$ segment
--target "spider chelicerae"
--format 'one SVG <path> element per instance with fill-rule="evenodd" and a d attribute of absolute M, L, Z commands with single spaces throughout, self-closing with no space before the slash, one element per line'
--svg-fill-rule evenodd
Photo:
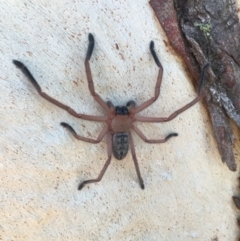
<path fill-rule="evenodd" d="M 17 60 L 13 60 L 13 62 L 23 73 L 33 85 L 39 94 L 44 98 L 55 105 L 65 110 L 70 114 L 77 118 L 91 121 L 104 122 L 105 126 L 96 139 L 87 138 L 80 135 L 68 124 L 64 122 L 61 123 L 62 126 L 69 130 L 76 139 L 95 144 L 100 142 L 106 134 L 107 136 L 107 155 L 108 157 L 99 175 L 96 179 L 92 179 L 84 181 L 78 186 L 78 190 L 80 190 L 87 184 L 97 182 L 101 180 L 109 164 L 110 164 L 112 155 L 118 160 L 122 160 L 127 154 L 130 145 L 130 147 L 134 163 L 141 188 L 144 189 L 144 183 L 140 171 L 136 155 L 132 136 L 131 129 L 144 141 L 148 143 L 164 143 L 172 137 L 179 135 L 176 133 L 171 133 L 162 139 L 148 139 L 138 127 L 133 123 L 137 121 L 142 122 L 154 122 L 156 123 L 172 121 L 178 115 L 192 106 L 200 100 L 202 96 L 202 90 L 205 71 L 209 64 L 206 64 L 202 69 L 199 84 L 197 97 L 187 104 L 174 112 L 168 117 L 153 117 L 139 116 L 137 114 L 145 109 L 155 102 L 159 96 L 160 92 L 160 88 L 162 80 L 163 68 L 158 58 L 154 49 L 154 42 L 150 41 L 150 51 L 156 64 L 159 69 L 154 96 L 145 102 L 137 106 L 135 102 L 131 100 L 124 106 L 114 106 L 111 101 L 105 102 L 95 91 L 90 66 L 89 62 L 94 48 L 94 36 L 90 33 L 88 37 L 89 43 L 85 61 L 85 67 L 89 90 L 93 97 L 106 112 L 106 116 L 97 116 L 81 114 L 77 112 L 68 106 L 51 97 L 43 91 L 29 70 L 24 64 Z"/>

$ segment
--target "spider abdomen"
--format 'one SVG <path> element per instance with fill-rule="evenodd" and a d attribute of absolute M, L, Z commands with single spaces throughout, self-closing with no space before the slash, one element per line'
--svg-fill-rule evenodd
<path fill-rule="evenodd" d="M 115 133 L 113 136 L 112 143 L 113 153 L 114 157 L 118 160 L 121 160 L 127 155 L 129 147 L 129 142 L 128 133 L 124 132 L 119 132 L 121 133 Z"/>

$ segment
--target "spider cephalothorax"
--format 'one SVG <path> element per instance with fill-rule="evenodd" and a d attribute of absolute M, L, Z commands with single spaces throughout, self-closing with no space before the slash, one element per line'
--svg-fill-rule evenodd
<path fill-rule="evenodd" d="M 207 63 L 202 70 L 199 84 L 198 95 L 195 99 L 173 113 L 168 117 L 152 117 L 138 116 L 137 114 L 155 102 L 159 96 L 163 70 L 162 66 L 154 50 L 154 42 L 151 41 L 150 46 L 150 50 L 155 62 L 159 68 L 159 72 L 155 89 L 155 95 L 147 101 L 137 106 L 134 101 L 130 101 L 124 106 L 115 106 L 109 101 L 105 103 L 99 95 L 95 91 L 89 63 L 94 47 L 94 38 L 92 34 L 89 34 L 89 43 L 85 61 L 85 66 L 88 84 L 90 92 L 93 97 L 106 112 L 107 116 L 96 116 L 81 114 L 78 113 L 68 106 L 54 99 L 42 91 L 41 88 L 33 76 L 24 64 L 17 60 L 13 60 L 13 63 L 22 70 L 22 71 L 34 86 L 40 95 L 48 101 L 65 110 L 75 117 L 92 121 L 105 122 L 105 126 L 96 139 L 87 138 L 79 135 L 74 130 L 69 124 L 62 122 L 61 125 L 69 130 L 73 135 L 77 139 L 91 143 L 99 143 L 106 134 L 108 136 L 107 147 L 107 153 L 108 157 L 106 162 L 99 175 L 96 179 L 87 180 L 81 183 L 78 188 L 79 190 L 83 188 L 83 186 L 90 183 L 99 182 L 102 178 L 111 160 L 112 155 L 119 160 L 123 159 L 127 154 L 129 147 L 130 147 L 137 174 L 141 188 L 144 189 L 144 183 L 140 171 L 136 155 L 133 141 L 131 133 L 131 129 L 135 131 L 146 143 L 165 143 L 169 138 L 179 135 L 176 133 L 171 133 L 163 139 L 148 139 L 139 128 L 134 125 L 134 121 L 147 122 L 166 122 L 172 120 L 179 114 L 191 107 L 201 99 L 201 95 L 205 71 L 208 65 Z"/>

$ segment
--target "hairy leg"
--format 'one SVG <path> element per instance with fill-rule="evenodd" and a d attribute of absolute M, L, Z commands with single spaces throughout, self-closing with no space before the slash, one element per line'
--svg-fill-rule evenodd
<path fill-rule="evenodd" d="M 13 64 L 14 63 L 16 67 L 20 68 L 23 73 L 33 85 L 39 94 L 41 96 L 45 99 L 57 106 L 67 111 L 67 112 L 75 117 L 87 120 L 94 121 L 106 121 L 107 119 L 107 117 L 99 116 L 93 116 L 89 115 L 81 114 L 78 113 L 68 106 L 62 103 L 51 97 L 42 91 L 40 86 L 36 80 L 28 69 L 24 64 L 17 60 L 13 60 Z"/>
<path fill-rule="evenodd" d="M 108 158 L 103 167 L 99 175 L 96 179 L 93 179 L 87 180 L 83 182 L 78 186 L 78 190 L 80 190 L 87 184 L 93 183 L 101 181 L 101 180 L 107 169 L 107 168 L 111 161 L 112 151 L 112 137 L 109 133 L 108 136 L 108 143 L 107 148 Z"/>
<path fill-rule="evenodd" d="M 106 133 L 107 133 L 108 129 L 108 128 L 106 125 L 104 128 L 100 133 L 98 137 L 96 138 L 98 139 L 93 139 L 84 137 L 77 134 L 75 130 L 68 124 L 64 122 L 59 123 L 64 127 L 68 129 L 73 135 L 76 139 L 91 143 L 95 144 L 100 142 L 103 138 Z"/>
<path fill-rule="evenodd" d="M 202 90 L 204 83 L 206 69 L 208 68 L 210 64 L 208 62 L 203 68 L 201 72 L 198 91 L 198 96 L 193 100 L 181 108 L 172 113 L 169 117 L 149 117 L 139 116 L 135 116 L 135 120 L 137 121 L 146 122 L 166 122 L 170 121 L 176 117 L 181 113 L 188 109 L 195 104 L 200 100 L 202 99 Z"/>
<path fill-rule="evenodd" d="M 163 139 L 157 139 L 159 140 L 153 139 L 148 139 L 142 132 L 141 130 L 140 132 L 140 129 L 133 125 L 132 129 L 139 135 L 142 140 L 148 143 L 164 143 L 170 139 L 171 137 L 175 137 L 179 135 L 176 133 L 172 133 L 167 136 Z"/>
<path fill-rule="evenodd" d="M 128 133 L 129 135 L 129 141 L 131 150 L 132 156 L 136 170 L 140 185 L 143 190 L 144 188 L 144 182 L 141 176 L 140 170 L 139 168 L 138 161 L 136 156 L 135 149 L 132 136 L 130 132 Z"/>
<path fill-rule="evenodd" d="M 137 113 L 143 110 L 152 104 L 152 103 L 156 101 L 159 96 L 160 92 L 161 82 L 162 82 L 163 68 L 160 62 L 154 49 L 154 43 L 155 42 L 151 41 L 150 46 L 150 50 L 156 64 L 159 68 L 159 74 L 158 72 L 157 82 L 155 88 L 155 93 L 154 97 L 153 97 L 147 101 L 143 103 L 134 109 L 133 108 L 132 113 Z"/>
<path fill-rule="evenodd" d="M 108 106 L 102 99 L 95 91 L 94 85 L 91 72 L 89 61 L 91 57 L 93 51 L 94 45 L 94 38 L 92 34 L 90 32 L 88 38 L 89 39 L 89 43 L 87 52 L 85 62 L 85 66 L 88 83 L 88 86 L 91 94 L 94 98 L 107 113 L 110 113 L 109 107 Z"/>

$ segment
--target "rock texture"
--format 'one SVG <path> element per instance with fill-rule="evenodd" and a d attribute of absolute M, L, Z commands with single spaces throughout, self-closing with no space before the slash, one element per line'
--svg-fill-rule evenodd
<path fill-rule="evenodd" d="M 89 94 L 84 67 L 84 60 L 88 43 L 87 36 L 89 32 L 93 33 L 96 43 L 91 62 L 92 71 L 96 90 L 106 101 L 110 100 L 115 104 L 122 105 L 133 98 L 139 104 L 153 96 L 158 70 L 149 52 L 149 42 L 154 40 L 157 53 L 164 68 L 163 81 L 159 99 L 150 107 L 140 114 L 148 116 L 167 116 L 194 98 L 196 94 L 181 59 L 175 55 L 147 0 L 131 1 L 104 1 L 40 0 L 36 2 L 28 0 L 21 1 L 9 0 L 0 3 L 1 18 L 0 27 L 1 38 L 0 45 L 0 102 L 0 127 L 1 131 L 0 140 L 0 239 L 24 241 L 41 240 L 149 240 L 178 240 L 182 241 L 199 240 L 234 240 L 237 236 L 236 211 L 231 199 L 234 194 L 238 173 L 232 173 L 222 162 L 210 126 L 209 118 L 202 104 L 199 103 L 169 123 L 161 124 L 149 124 L 139 123 L 138 127 L 149 137 L 156 138 L 163 137 L 172 132 L 176 132 L 180 135 L 164 144 L 147 144 L 133 133 L 138 160 L 145 183 L 145 191 L 140 189 L 133 162 L 130 154 L 122 161 L 113 160 L 101 182 L 84 187 L 81 191 L 76 190 L 78 185 L 83 180 L 97 177 L 107 157 L 106 150 L 106 139 L 97 145 L 76 141 L 59 123 L 66 122 L 72 125 L 78 133 L 87 137 L 98 137 L 102 124 L 77 119 L 43 99 L 39 95 L 23 74 L 12 63 L 12 59 L 17 59 L 26 64 L 45 92 L 81 112 L 87 114 L 104 115 L 104 112 Z M 237 139 L 235 152 L 237 161 L 239 143 Z"/>

